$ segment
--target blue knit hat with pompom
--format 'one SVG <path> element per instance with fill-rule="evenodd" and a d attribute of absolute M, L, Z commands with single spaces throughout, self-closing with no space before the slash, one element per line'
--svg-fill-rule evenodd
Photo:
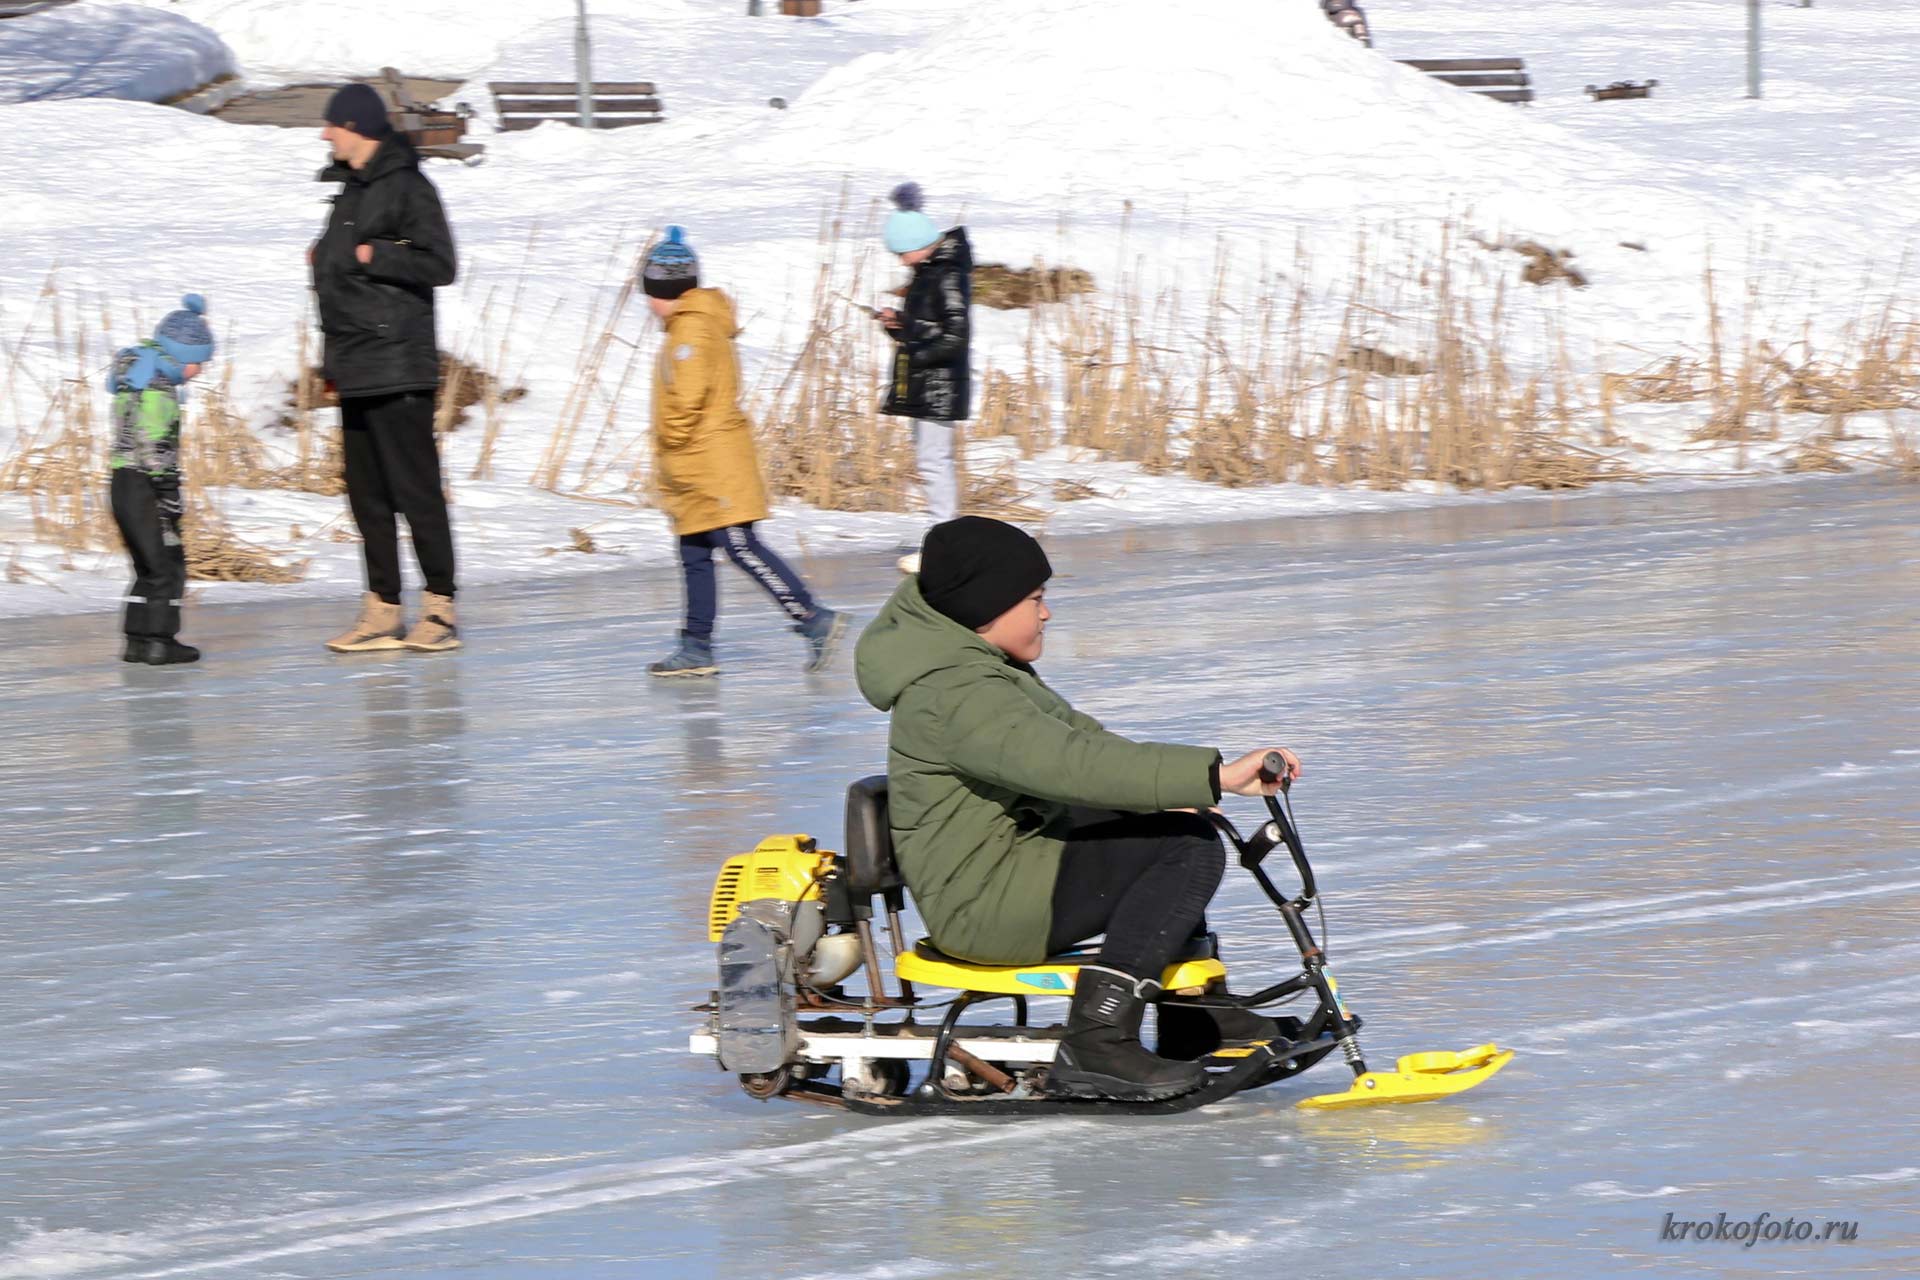
<path fill-rule="evenodd" d="M 887 218 L 884 231 L 885 244 L 890 253 L 901 254 L 925 248 L 940 240 L 940 233 L 931 219 L 922 212 L 924 194 L 918 183 L 906 182 L 894 188 L 890 196 L 897 210 Z"/>
<path fill-rule="evenodd" d="M 190 293 L 182 297 L 182 308 L 168 313 L 160 322 L 153 335 L 155 341 L 173 361 L 181 365 L 203 364 L 210 360 L 214 351 L 214 337 L 204 317 L 206 303 L 202 295 Z"/>
<path fill-rule="evenodd" d="M 699 268 L 697 256 L 685 240 L 684 229 L 676 225 L 668 227 L 664 238 L 649 249 L 643 261 L 641 280 L 643 290 L 648 296 L 665 299 L 673 299 L 698 286 Z"/>

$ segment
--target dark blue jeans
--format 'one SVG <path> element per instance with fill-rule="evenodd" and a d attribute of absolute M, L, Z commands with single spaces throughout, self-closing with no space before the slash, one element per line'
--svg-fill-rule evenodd
<path fill-rule="evenodd" d="M 717 587 L 712 555 L 719 549 L 761 586 L 796 624 L 805 623 L 815 612 L 814 600 L 797 574 L 779 556 L 759 542 L 751 523 L 680 536 L 679 542 L 686 587 L 686 632 L 693 638 L 710 642 L 717 611 Z"/>

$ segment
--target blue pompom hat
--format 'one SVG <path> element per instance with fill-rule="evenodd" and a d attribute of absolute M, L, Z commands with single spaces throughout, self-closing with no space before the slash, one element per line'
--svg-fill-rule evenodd
<path fill-rule="evenodd" d="M 925 248 L 940 240 L 940 233 L 933 221 L 922 212 L 924 194 L 918 183 L 906 182 L 894 188 L 890 196 L 897 210 L 887 218 L 884 231 L 885 244 L 890 253 L 901 254 Z"/>
<path fill-rule="evenodd" d="M 171 359 L 180 365 L 203 364 L 210 360 L 214 351 L 214 337 L 204 317 L 206 302 L 200 294 L 187 294 L 182 299 L 182 308 L 169 313 L 161 320 L 153 335 L 155 341 Z"/>
<path fill-rule="evenodd" d="M 665 299 L 673 299 L 698 286 L 699 268 L 697 256 L 685 240 L 684 229 L 676 225 L 667 227 L 665 237 L 648 250 L 643 261 L 641 280 L 643 290 L 648 296 Z"/>

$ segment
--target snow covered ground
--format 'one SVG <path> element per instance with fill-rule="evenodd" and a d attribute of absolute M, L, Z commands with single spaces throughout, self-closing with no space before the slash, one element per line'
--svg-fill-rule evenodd
<path fill-rule="evenodd" d="M 43 99 L 99 97 L 159 102 L 181 95 L 236 71 L 233 53 L 215 33 L 172 10 L 135 3 L 92 3 L 45 9 L 0 22 L 0 105 Z"/>
<path fill-rule="evenodd" d="M 468 480 L 481 444 L 479 414 L 449 444 L 464 581 L 499 581 L 667 559 L 664 523 L 626 492 L 627 465 L 584 478 L 596 437 L 605 458 L 644 456 L 646 327 L 631 313 L 616 324 L 616 367 L 638 355 L 634 382 L 604 379 L 561 479 L 568 497 L 528 487 L 639 246 L 669 220 L 687 225 L 712 282 L 739 299 L 750 384 L 786 369 L 814 304 L 823 220 L 845 205 L 848 236 L 868 242 L 878 199 L 901 177 L 924 183 L 936 218 L 967 222 L 981 260 L 1082 265 L 1109 286 L 1120 263 L 1148 297 L 1177 285 L 1190 308 L 1205 300 L 1222 253 L 1241 292 L 1280 272 L 1332 289 L 1352 271 L 1363 233 L 1374 257 L 1451 258 L 1485 304 L 1502 288 L 1517 360 L 1548 361 L 1550 332 L 1586 368 L 1625 372 L 1706 347 L 1705 264 L 1719 273 L 1724 323 L 1834 347 L 1845 327 L 1903 300 L 1898 271 L 1920 187 L 1920 89 L 1893 72 L 1894 51 L 1920 40 L 1920 13 L 1892 0 L 1770 11 L 1769 97 L 1744 101 L 1742 6 L 1716 2 L 1542 0 L 1517 12 L 1464 1 L 1370 7 L 1381 49 L 1370 53 L 1332 31 L 1309 0 L 1228 0 L 1176 9 L 1146 0 L 868 0 L 830 5 L 823 19 L 746 18 L 735 0 L 594 4 L 595 74 L 659 83 L 669 123 L 596 136 L 560 127 L 490 137 L 483 165 L 433 164 L 461 245 L 463 281 L 442 293 L 442 344 L 529 389 L 505 414 L 491 480 Z M 53 336 L 51 312 L 85 316 L 94 366 L 191 287 L 209 296 L 234 399 L 272 445 L 308 304 L 302 253 L 324 219 L 323 148 L 313 133 L 239 127 L 135 103 L 38 102 L 4 108 L 0 160 L 12 177 L 0 274 L 0 455 L 41 429 L 53 387 L 84 372 Z M 470 80 L 453 98 L 489 111 L 483 81 L 571 74 L 572 7 L 559 1 L 290 4 L 260 0 L 187 0 L 163 6 L 221 35 L 253 84 L 335 77 L 382 67 Z M 1015 469 L 1053 529 L 1483 499 L 1444 492 L 1385 493 L 1290 486 L 1229 490 L 1057 449 Z M 268 591 L 352 594 L 360 572 L 340 499 L 230 488 L 216 495 L 237 533 L 307 565 L 295 587 L 199 586 L 201 599 L 251 598 Z M 0 494 L 0 598 L 12 612 L 96 608 L 122 589 L 116 552 L 66 553 L 33 532 L 26 498 Z M 1819 419 L 1786 420 L 1782 440 L 1754 450 L 1691 441 L 1705 405 L 1624 408 L 1619 421 L 1637 470 L 1668 476 L 1774 472 Z M 1544 96 L 1533 109 L 1507 108 L 1428 81 L 1391 57 L 1522 53 Z M 915 514 L 815 512 L 790 504 L 768 531 L 775 544 L 816 554 L 912 540 Z M 1461 246 L 1461 236 L 1528 236 L 1576 251 L 1591 288 L 1518 286 L 1518 259 Z M 978 311 L 977 369 L 1017 368 L 1029 330 L 1022 314 Z M 1651 101 L 1591 104 L 1579 85 L 1654 75 L 1662 82 Z M 1907 416 L 1855 417 L 1851 450 L 1871 456 Z M 831 287 L 877 295 L 897 274 L 871 262 L 858 282 L 844 250 Z M 1384 315 L 1366 338 L 1388 349 L 1422 322 Z M 969 453 L 976 474 L 1012 460 L 1008 443 L 987 440 Z M 102 200 L 99 175 L 109 163 L 129 188 L 165 197 Z M 1100 498 L 1062 504 L 1051 487 L 1063 477 L 1091 483 Z M 1313 349 L 1330 350 L 1338 315 L 1313 314 Z M 579 528 L 599 551 L 573 553 Z"/>

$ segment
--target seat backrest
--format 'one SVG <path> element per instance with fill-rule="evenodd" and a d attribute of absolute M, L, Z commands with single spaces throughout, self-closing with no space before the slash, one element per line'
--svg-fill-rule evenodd
<path fill-rule="evenodd" d="M 870 896 L 902 887 L 904 882 L 894 858 L 888 816 L 888 778 L 884 775 L 875 775 L 858 780 L 850 786 L 847 792 L 844 853 L 847 861 L 849 887 L 858 895 Z"/>

